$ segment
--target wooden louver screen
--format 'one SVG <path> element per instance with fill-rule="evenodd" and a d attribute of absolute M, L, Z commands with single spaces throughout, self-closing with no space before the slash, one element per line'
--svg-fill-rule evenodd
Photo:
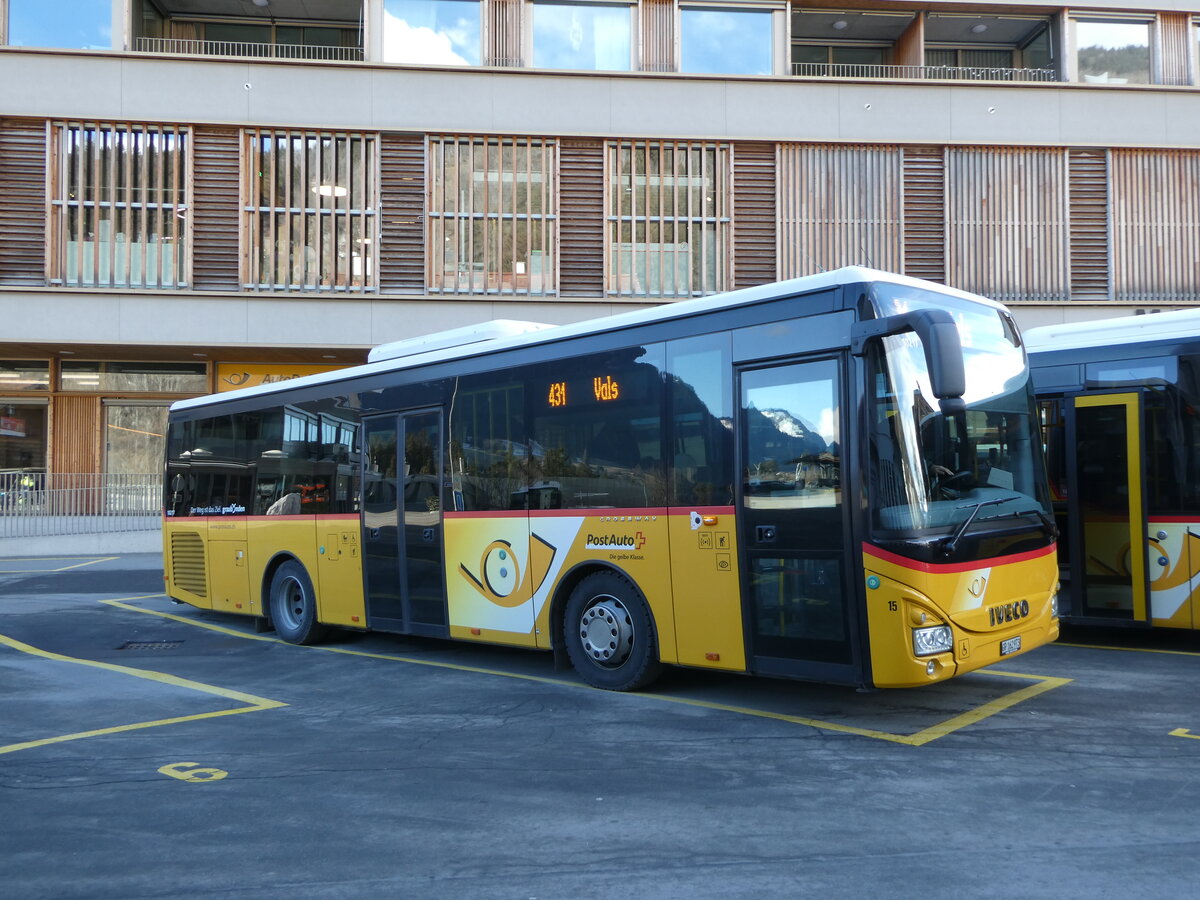
<path fill-rule="evenodd" d="M 245 146 L 244 187 L 246 234 L 251 250 L 243 276 L 247 286 L 261 290 L 364 292 L 375 289 L 378 242 L 378 134 L 265 129 L 248 129 L 244 132 Z"/>
<path fill-rule="evenodd" d="M 1110 155 L 1111 176 L 1113 287 L 1114 299 L 1136 301 L 1200 301 L 1200 153 L 1195 151 L 1141 150 L 1111 150 Z"/>
<path fill-rule="evenodd" d="M 1188 13 L 1171 13 L 1161 12 L 1159 16 L 1160 42 L 1159 57 L 1162 61 L 1162 83 L 1169 85 L 1189 85 L 1188 61 L 1190 57 L 1195 33 L 1192 23 L 1192 16 Z"/>
<path fill-rule="evenodd" d="M 429 161 L 428 239 L 429 290 L 447 293 L 478 293 L 553 294 L 557 288 L 555 261 L 557 218 L 556 181 L 558 142 L 544 138 L 508 137 L 435 136 L 430 138 Z"/>
<path fill-rule="evenodd" d="M 945 150 L 940 147 L 905 147 L 903 151 L 903 272 L 908 275 L 944 284 L 946 278 L 945 255 L 946 232 L 945 205 Z"/>
<path fill-rule="evenodd" d="M 1066 174 L 1065 151 L 1005 147 L 953 148 L 948 151 L 946 176 L 947 220 L 947 282 L 1001 301 L 1030 300 L 1062 301 L 1068 298 L 1066 247 Z"/>
<path fill-rule="evenodd" d="M 381 138 L 381 230 L 380 289 L 386 292 L 423 292 L 425 287 L 424 245 L 425 223 L 425 145 L 423 136 L 384 134 Z"/>
<path fill-rule="evenodd" d="M 46 218 L 45 197 L 47 131 L 44 121 L 0 119 L 0 256 L 0 284 L 17 285 L 43 285 L 45 281 L 45 224 Z"/>
<path fill-rule="evenodd" d="M 792 144 L 779 146 L 780 205 L 780 268 L 782 277 L 795 277 L 857 264 L 888 270 L 900 268 L 900 228 L 901 172 L 899 151 L 893 147 Z"/>
<path fill-rule="evenodd" d="M 87 474 L 100 471 L 100 446 L 99 441 L 101 414 L 101 398 L 97 396 L 79 396 L 61 395 L 55 398 L 54 423 L 51 447 L 52 470 L 57 473 Z"/>
<path fill-rule="evenodd" d="M 603 181 L 604 159 L 602 141 L 564 140 L 560 146 L 560 295 L 564 297 L 597 297 L 603 295 L 604 226 L 603 203 Z"/>
<path fill-rule="evenodd" d="M 1070 252 L 1070 291 L 1072 300 L 1107 300 L 1110 295 L 1110 252 L 1108 218 L 1109 199 L 1108 180 L 1108 156 L 1105 150 L 1071 150 L 1069 154 L 1069 230 Z"/>
<path fill-rule="evenodd" d="M 607 145 L 605 214 L 607 225 L 606 288 L 609 293 L 670 299 L 714 293 L 728 289 L 731 257 L 731 145 L 701 142 L 640 140 L 611 142 Z"/>
<path fill-rule="evenodd" d="M 642 0 L 639 13 L 640 25 L 640 70 L 652 72 L 666 72 L 675 71 L 674 49 L 675 39 L 675 0 Z"/>
<path fill-rule="evenodd" d="M 486 65 L 518 67 L 523 66 L 522 39 L 522 0 L 491 0 L 486 6 L 487 11 L 488 49 L 486 56 Z"/>
<path fill-rule="evenodd" d="M 239 175 L 240 169 L 239 132 L 233 129 L 197 128 L 193 134 L 193 208 L 191 212 L 193 256 L 193 287 L 198 290 L 239 290 L 241 285 L 239 273 Z"/>
<path fill-rule="evenodd" d="M 179 126 L 73 121 L 53 125 L 55 158 L 51 171 L 51 282 L 71 286 L 149 288 L 174 288 L 184 286 L 188 270 L 186 214 L 189 206 L 188 163 L 191 141 L 190 130 Z"/>
<path fill-rule="evenodd" d="M 739 143 L 734 146 L 733 167 L 733 244 L 733 285 L 734 289 L 772 282 L 777 278 L 776 179 L 776 147 L 769 143 Z"/>

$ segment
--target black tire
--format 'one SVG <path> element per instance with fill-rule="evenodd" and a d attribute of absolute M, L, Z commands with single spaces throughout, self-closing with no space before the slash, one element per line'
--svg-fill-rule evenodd
<path fill-rule="evenodd" d="M 288 560 L 278 567 L 272 579 L 269 594 L 269 605 L 271 620 L 277 634 L 285 641 L 295 644 L 311 644 L 319 642 L 329 634 L 329 627 L 318 622 L 315 593 L 310 579 L 303 565 L 294 560 Z"/>
<path fill-rule="evenodd" d="M 597 688 L 616 691 L 632 691 L 646 686 L 659 676 L 663 668 L 658 656 L 653 624 L 647 605 L 637 589 L 624 577 L 609 571 L 588 576 L 575 587 L 568 600 L 563 623 L 564 642 L 573 667 L 584 681 Z"/>

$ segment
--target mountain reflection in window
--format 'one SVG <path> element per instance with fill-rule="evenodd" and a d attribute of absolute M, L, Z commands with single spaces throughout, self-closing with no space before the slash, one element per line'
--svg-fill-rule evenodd
<path fill-rule="evenodd" d="M 777 384 L 768 383 L 769 372 L 745 374 L 743 410 L 746 440 L 746 465 L 743 472 L 745 503 L 749 507 L 770 508 L 832 507 L 840 503 L 840 452 L 832 377 L 803 383 Z"/>

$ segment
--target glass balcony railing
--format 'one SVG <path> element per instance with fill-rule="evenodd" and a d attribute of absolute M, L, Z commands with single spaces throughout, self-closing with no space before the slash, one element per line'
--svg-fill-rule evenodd
<path fill-rule="evenodd" d="M 296 44 L 239 42 L 143 37 L 137 37 L 135 44 L 135 51 L 171 55 L 189 55 L 266 58 L 271 59 L 361 61 L 364 57 L 362 48 Z"/>
<path fill-rule="evenodd" d="M 914 79 L 937 80 L 1027 82 L 1056 82 L 1060 80 L 1055 69 L 1038 68 L 968 67 L 817 63 L 792 63 L 793 76 L 839 78 L 865 78 L 889 80 L 901 80 Z"/>

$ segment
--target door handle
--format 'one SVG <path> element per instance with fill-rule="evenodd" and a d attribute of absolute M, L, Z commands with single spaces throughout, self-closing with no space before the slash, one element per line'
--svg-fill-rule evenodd
<path fill-rule="evenodd" d="M 777 533 L 775 525 L 758 525 L 756 528 L 756 541 L 759 543 L 772 543 L 776 541 Z"/>
<path fill-rule="evenodd" d="M 371 539 L 379 539 L 381 529 L 379 528 L 373 527 L 368 529 L 368 534 Z"/>
<path fill-rule="evenodd" d="M 436 530 L 433 528 L 425 528 L 423 531 L 423 539 L 427 542 L 433 542 L 435 539 Z"/>

